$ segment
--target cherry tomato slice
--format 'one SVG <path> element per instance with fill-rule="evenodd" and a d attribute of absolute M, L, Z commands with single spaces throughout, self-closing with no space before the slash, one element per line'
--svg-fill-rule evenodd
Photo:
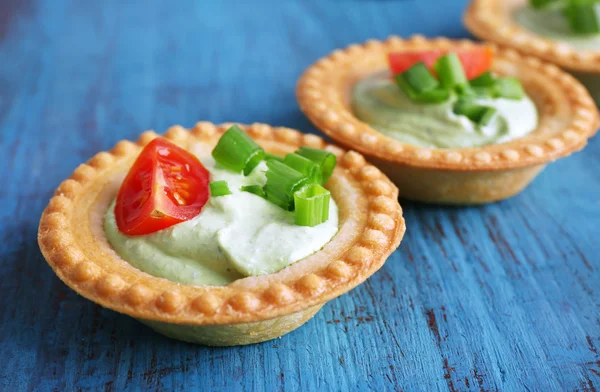
<path fill-rule="evenodd" d="M 483 46 L 470 49 L 462 49 L 451 51 L 457 54 L 461 61 L 466 75 L 469 80 L 476 77 L 490 69 L 493 61 L 493 50 L 491 47 Z M 438 50 L 431 50 L 427 51 L 414 51 L 396 52 L 388 54 L 388 59 L 391 71 L 394 75 L 404 72 L 418 62 L 424 62 L 427 67 L 433 71 L 433 66 L 436 60 L 441 56 L 449 52 L 448 51 Z"/>
<path fill-rule="evenodd" d="M 479 76 L 491 68 L 493 59 L 493 48 L 486 46 L 467 50 L 459 50 L 455 51 L 460 59 L 467 78 L 470 80 Z"/>
<path fill-rule="evenodd" d="M 148 234 L 161 230 L 183 221 L 189 220 L 199 214 L 209 197 L 209 172 L 194 155 L 164 139 L 157 138 L 148 144 L 139 155 L 122 183 L 116 200 L 115 215 L 118 228 L 124 234 L 132 236 Z"/>

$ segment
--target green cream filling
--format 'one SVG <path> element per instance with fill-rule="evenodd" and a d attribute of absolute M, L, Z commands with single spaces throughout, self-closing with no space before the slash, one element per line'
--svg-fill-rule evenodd
<path fill-rule="evenodd" d="M 254 194 L 240 191 L 242 185 L 265 184 L 266 163 L 262 161 L 248 177 L 218 167 L 212 157 L 202 154 L 200 158 L 203 164 L 210 172 L 212 181 L 227 180 L 231 195 L 210 198 L 197 217 L 149 235 L 130 237 L 119 232 L 115 221 L 114 201 L 105 214 L 104 229 L 110 244 L 121 257 L 137 268 L 152 275 L 185 284 L 204 285 L 224 285 L 244 277 L 274 273 L 320 250 L 328 243 L 338 230 L 338 209 L 332 197 L 330 204 L 330 213 L 327 221 L 314 227 L 296 226 L 294 220 L 294 213 L 283 209 Z"/>
<path fill-rule="evenodd" d="M 514 17 L 517 23 L 527 30 L 535 34 L 565 43 L 578 50 L 596 50 L 600 48 L 600 34 L 590 34 L 584 35 L 578 34 L 572 31 L 566 19 L 560 10 L 555 7 L 551 7 L 544 9 L 535 9 L 529 6 L 518 8 L 514 13 Z"/>
<path fill-rule="evenodd" d="M 537 127 L 538 117 L 535 105 L 528 96 L 520 100 L 477 98 L 474 102 L 495 108 L 498 112 L 498 116 L 486 126 L 479 127 L 464 116 L 456 115 L 453 111 L 453 106 L 457 98 L 453 97 L 441 104 L 425 104 L 412 102 L 398 87 L 387 72 L 381 72 L 358 82 L 352 89 L 352 107 L 356 117 L 367 123 L 380 132 L 403 143 L 433 148 L 466 148 L 501 143 L 525 136 Z"/>

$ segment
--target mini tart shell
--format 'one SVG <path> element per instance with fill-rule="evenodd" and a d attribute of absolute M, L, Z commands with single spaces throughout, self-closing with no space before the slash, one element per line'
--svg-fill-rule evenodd
<path fill-rule="evenodd" d="M 599 119 L 594 102 L 585 88 L 575 79 L 555 66 L 521 54 L 511 49 L 502 49 L 491 45 L 496 53 L 492 70 L 498 74 L 517 77 L 522 83 L 538 109 L 539 127 L 528 136 L 505 143 L 472 148 L 437 149 L 405 144 L 384 135 L 356 117 L 351 109 L 350 98 L 352 86 L 359 80 L 371 74 L 388 69 L 387 54 L 394 51 L 441 49 L 467 49 L 479 45 L 469 40 L 452 40 L 444 38 L 428 39 L 421 36 L 414 36 L 406 40 L 393 36 L 384 41 L 371 40 L 361 45 L 357 44 L 338 50 L 319 60 L 304 72 L 297 85 L 297 97 L 301 109 L 318 128 L 338 142 L 367 156 L 385 172 L 401 188 L 401 196 L 421 201 L 460 204 L 482 203 L 499 200 L 512 196 L 524 188 L 547 163 L 582 149 L 598 127 Z"/>
<path fill-rule="evenodd" d="M 368 164 L 360 154 L 327 144 L 321 138 L 286 128 L 276 128 L 261 124 L 239 125 L 268 151 L 275 153 L 291 152 L 303 145 L 327 149 L 338 156 L 338 165 L 328 184 L 340 208 L 340 231 L 324 249 L 274 274 L 240 279 L 226 286 L 196 286 L 180 284 L 142 272 L 120 258 L 109 245 L 103 231 L 94 226 L 90 216 L 102 193 L 115 175 L 124 175 L 144 146 L 159 135 L 151 131 L 143 133 L 137 142 L 121 141 L 109 152 L 101 152 L 85 164 L 79 166 L 72 175 L 59 186 L 41 218 L 38 239 L 43 255 L 60 279 L 81 295 L 105 307 L 140 319 L 159 331 L 169 335 L 169 325 L 184 324 L 186 329 L 204 325 L 207 329 L 189 330 L 189 335 L 214 335 L 212 339 L 182 339 L 216 345 L 246 344 L 271 339 L 295 329 L 309 318 L 327 301 L 348 291 L 362 282 L 381 267 L 387 258 L 398 246 L 405 230 L 402 212 L 397 200 L 398 190 L 377 168 Z M 163 137 L 183 147 L 214 146 L 224 131 L 234 124 L 215 125 L 201 121 L 190 130 L 177 126 L 171 127 Z M 270 325 L 272 330 L 265 331 L 264 325 Z"/>
<path fill-rule="evenodd" d="M 535 56 L 570 70 L 592 73 L 600 73 L 600 51 L 579 50 L 566 43 L 541 36 L 529 31 L 518 24 L 511 15 L 516 10 L 527 5 L 528 0 L 473 0 L 464 15 L 464 24 L 476 37 L 518 50 L 523 53 Z"/>

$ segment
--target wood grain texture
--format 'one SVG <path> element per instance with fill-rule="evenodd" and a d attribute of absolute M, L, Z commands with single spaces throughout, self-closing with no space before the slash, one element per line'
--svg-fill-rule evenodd
<path fill-rule="evenodd" d="M 2 151 L 0 178 L 0 241 L 0 391 L 245 390 L 268 391 L 287 390 L 519 391 L 600 390 L 600 169 L 600 138 L 594 138 L 583 152 L 549 166 L 521 195 L 505 202 L 479 208 L 445 208 L 404 202 L 408 231 L 401 246 L 380 272 L 354 291 L 330 303 L 308 324 L 283 338 L 260 345 L 225 349 L 205 348 L 166 339 L 128 317 L 98 307 L 65 287 L 45 263 L 35 242 L 38 219 L 54 188 L 81 162 L 123 138 L 135 138 L 145 129 L 163 130 L 174 122 L 190 127 L 196 120 L 253 122 L 258 121 L 316 132 L 296 106 L 294 91 L 296 79 L 310 63 L 339 46 L 394 34 L 467 36 L 459 21 L 466 1 L 352 1 L 348 0 L 274 1 L 147 1 L 5 0 L 0 3 L 0 144 Z"/>

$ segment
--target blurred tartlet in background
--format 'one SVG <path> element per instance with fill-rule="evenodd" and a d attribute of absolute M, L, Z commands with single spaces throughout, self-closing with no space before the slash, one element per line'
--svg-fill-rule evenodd
<path fill-rule="evenodd" d="M 593 101 L 586 90 L 578 81 L 555 66 L 512 50 L 477 44 L 467 40 L 455 41 L 444 38 L 428 39 L 420 35 L 406 40 L 394 36 L 384 41 L 373 40 L 335 51 L 308 68 L 298 82 L 297 95 L 301 109 L 318 128 L 341 144 L 365 154 L 401 188 L 401 197 L 425 202 L 455 204 L 480 204 L 504 199 L 519 193 L 550 162 L 583 148 L 589 137 L 595 133 L 598 123 L 598 115 Z"/>

